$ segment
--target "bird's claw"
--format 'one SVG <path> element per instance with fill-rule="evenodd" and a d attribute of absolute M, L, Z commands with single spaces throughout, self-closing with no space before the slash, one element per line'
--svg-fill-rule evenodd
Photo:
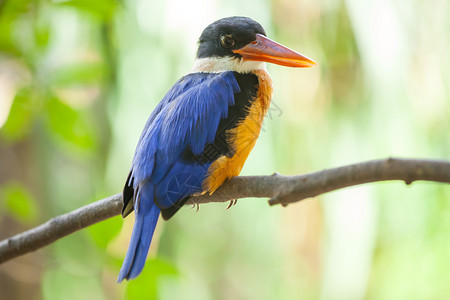
<path fill-rule="evenodd" d="M 227 207 L 226 206 L 226 210 L 227 210 L 231 207 L 235 205 L 237 203 L 238 199 L 233 199 L 235 200 L 230 200 L 230 201 Z"/>
<path fill-rule="evenodd" d="M 193 203 L 195 204 L 192 204 L 191 210 L 192 209 L 196 208 L 196 212 L 200 211 L 199 210 L 199 204 L 197 203 Z"/>

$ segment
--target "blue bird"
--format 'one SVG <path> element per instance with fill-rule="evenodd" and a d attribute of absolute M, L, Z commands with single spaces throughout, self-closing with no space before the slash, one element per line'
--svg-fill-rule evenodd
<path fill-rule="evenodd" d="M 313 60 L 267 38 L 263 26 L 248 17 L 229 17 L 217 21 L 206 27 L 200 37 L 197 55 L 191 72 L 176 82 L 151 114 L 141 134 L 123 192 L 123 218 L 135 210 L 135 221 L 128 250 L 118 278 L 118 282 L 135 278 L 143 269 L 155 228 L 160 214 L 166 220 L 170 219 L 184 204 L 190 196 L 206 193 L 211 194 L 228 179 L 239 174 L 258 137 L 262 123 L 270 104 L 272 93 L 272 81 L 264 66 L 266 62 L 292 67 L 310 67 L 316 64 Z"/>

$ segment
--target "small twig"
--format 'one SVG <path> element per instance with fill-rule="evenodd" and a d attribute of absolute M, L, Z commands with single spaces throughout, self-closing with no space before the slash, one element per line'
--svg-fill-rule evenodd
<path fill-rule="evenodd" d="M 421 180 L 450 183 L 450 161 L 401 159 L 389 158 L 390 159 L 375 160 L 321 171 L 304 175 L 284 176 L 277 173 L 270 176 L 259 176 L 237 177 L 231 179 L 222 186 L 212 196 L 206 195 L 190 198 L 185 204 L 199 204 L 213 202 L 225 202 L 236 199 L 250 197 L 270 197 L 270 205 L 280 204 L 285 206 L 291 203 L 339 189 L 365 183 L 390 180 L 401 180 L 409 184 L 414 181 Z M 116 215 L 120 214 L 122 203 L 121 195 L 117 194 L 88 205 L 66 214 L 54 218 L 39 226 L 0 242 L 0 263 L 43 247 L 67 235 L 86 227 Z"/>

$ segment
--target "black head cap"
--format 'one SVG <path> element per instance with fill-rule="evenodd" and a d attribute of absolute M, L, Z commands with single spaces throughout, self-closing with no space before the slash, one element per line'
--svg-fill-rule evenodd
<path fill-rule="evenodd" d="M 220 19 L 214 22 L 205 28 L 200 37 L 199 42 L 199 46 L 197 54 L 197 58 L 216 57 L 223 57 L 227 56 L 236 57 L 240 57 L 240 55 L 232 52 L 232 51 L 243 47 L 256 39 L 256 34 L 266 35 L 266 34 L 262 26 L 257 22 L 247 17 L 235 17 L 237 16 Z"/>

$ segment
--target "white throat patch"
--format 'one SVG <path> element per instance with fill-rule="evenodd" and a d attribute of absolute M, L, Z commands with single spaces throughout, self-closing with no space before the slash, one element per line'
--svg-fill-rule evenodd
<path fill-rule="evenodd" d="M 235 71 L 241 73 L 249 73 L 256 70 L 261 69 L 266 70 L 266 63 L 258 61 L 245 61 L 245 60 L 233 57 L 211 57 L 209 58 L 204 58 L 196 59 L 193 66 L 190 71 L 190 73 L 206 72 L 211 73 L 215 73 L 227 71 Z"/>

